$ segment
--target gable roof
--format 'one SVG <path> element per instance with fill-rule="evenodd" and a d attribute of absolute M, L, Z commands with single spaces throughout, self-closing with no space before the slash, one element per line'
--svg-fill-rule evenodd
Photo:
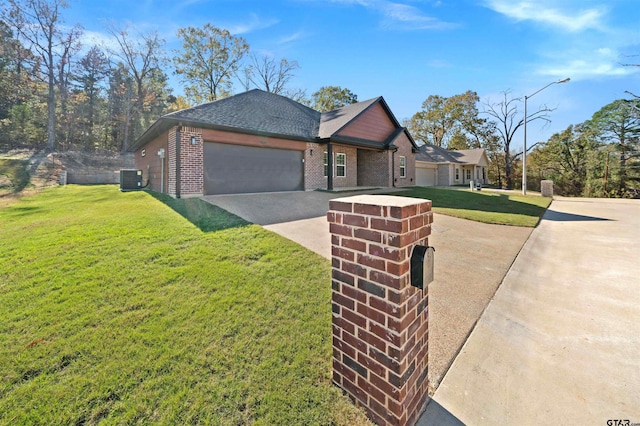
<path fill-rule="evenodd" d="M 459 150 L 453 151 L 452 154 L 456 156 L 457 160 L 463 163 L 470 164 L 479 164 L 485 151 L 483 148 L 477 148 L 479 149 Z"/>
<path fill-rule="evenodd" d="M 482 148 L 450 151 L 438 146 L 426 144 L 419 147 L 419 150 L 416 156 L 416 161 L 420 161 L 436 163 L 474 164 L 479 164 L 486 151 Z"/>
<path fill-rule="evenodd" d="M 338 109 L 322 113 L 321 115 L 318 136 L 323 139 L 328 138 L 342 130 L 348 123 L 352 121 L 370 107 L 381 100 L 383 98 L 379 97 L 352 104 L 347 105 Z"/>
<path fill-rule="evenodd" d="M 400 126 L 381 96 L 365 101 L 348 105 L 332 111 L 321 113 L 291 99 L 275 94 L 256 89 L 229 97 L 167 114 L 161 117 L 139 137 L 128 150 L 134 151 L 143 146 L 170 128 L 179 125 L 244 133 L 265 136 L 270 136 L 312 142 L 330 142 L 333 136 L 375 104 L 380 103 L 396 128 L 405 132 L 416 149 L 417 145 L 406 130 Z M 392 141 L 379 142 L 367 141 L 362 145 L 386 150 Z M 342 141 L 344 143 L 358 144 L 358 141 Z"/>

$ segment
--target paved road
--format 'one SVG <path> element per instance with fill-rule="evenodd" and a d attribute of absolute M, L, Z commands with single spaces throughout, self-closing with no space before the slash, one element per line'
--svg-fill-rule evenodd
<path fill-rule="evenodd" d="M 418 425 L 488 425 L 503 424 L 536 425 L 540 424 L 605 425 L 609 419 L 626 419 L 640 424 L 640 200 L 607 200 L 558 198 L 554 200 L 538 227 L 532 233 L 494 297 L 437 390 Z"/>

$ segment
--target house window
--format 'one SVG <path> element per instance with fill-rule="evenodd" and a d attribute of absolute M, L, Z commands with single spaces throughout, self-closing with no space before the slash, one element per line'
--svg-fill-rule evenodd
<path fill-rule="evenodd" d="M 328 177 L 328 154 L 325 150 L 324 155 L 324 161 L 323 159 L 324 165 L 324 177 Z"/>
<path fill-rule="evenodd" d="M 346 154 L 342 153 L 336 153 L 336 176 L 339 177 L 345 177 L 346 175 Z"/>
<path fill-rule="evenodd" d="M 406 158 L 405 156 L 401 156 L 399 157 L 400 167 L 400 177 L 402 178 L 406 178 Z"/>
<path fill-rule="evenodd" d="M 466 178 L 467 180 L 471 180 L 471 169 L 466 169 Z"/>
<path fill-rule="evenodd" d="M 455 168 L 455 179 L 456 181 L 460 180 L 459 169 L 460 168 Z"/>

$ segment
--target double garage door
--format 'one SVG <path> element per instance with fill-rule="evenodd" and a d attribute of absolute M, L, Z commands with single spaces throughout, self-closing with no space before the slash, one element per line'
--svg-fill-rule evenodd
<path fill-rule="evenodd" d="M 208 142 L 204 143 L 204 189 L 206 195 L 290 191 L 304 190 L 304 172 L 303 151 L 237 145 Z"/>

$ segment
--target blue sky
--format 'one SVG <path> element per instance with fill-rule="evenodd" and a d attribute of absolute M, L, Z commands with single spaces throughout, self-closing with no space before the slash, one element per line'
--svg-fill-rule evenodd
<path fill-rule="evenodd" d="M 499 102 L 507 89 L 512 97 L 530 95 L 550 82 L 569 77 L 570 83 L 553 85 L 528 100 L 529 111 L 534 111 L 542 104 L 557 108 L 551 115 L 552 122 L 545 127 L 537 123 L 528 125 L 528 141 L 546 140 L 554 133 L 586 120 L 601 107 L 626 95 L 625 90 L 640 94 L 640 67 L 624 67 L 624 63 L 640 63 L 640 2 L 635 0 L 263 0 L 74 0 L 65 12 L 66 24 L 81 23 L 85 28 L 85 43 L 108 43 L 105 27 L 106 22 L 127 23 L 140 32 L 156 29 L 167 42 L 167 53 L 180 46 L 175 34 L 178 28 L 209 23 L 246 38 L 253 51 L 298 61 L 300 68 L 290 86 L 307 90 L 309 95 L 324 85 L 343 86 L 357 94 L 360 101 L 382 95 L 398 119 L 408 118 L 420 109 L 423 101 L 431 94 L 449 96 L 473 89 L 486 102 Z M 182 90 L 177 79 L 171 78 L 174 94 Z"/>

